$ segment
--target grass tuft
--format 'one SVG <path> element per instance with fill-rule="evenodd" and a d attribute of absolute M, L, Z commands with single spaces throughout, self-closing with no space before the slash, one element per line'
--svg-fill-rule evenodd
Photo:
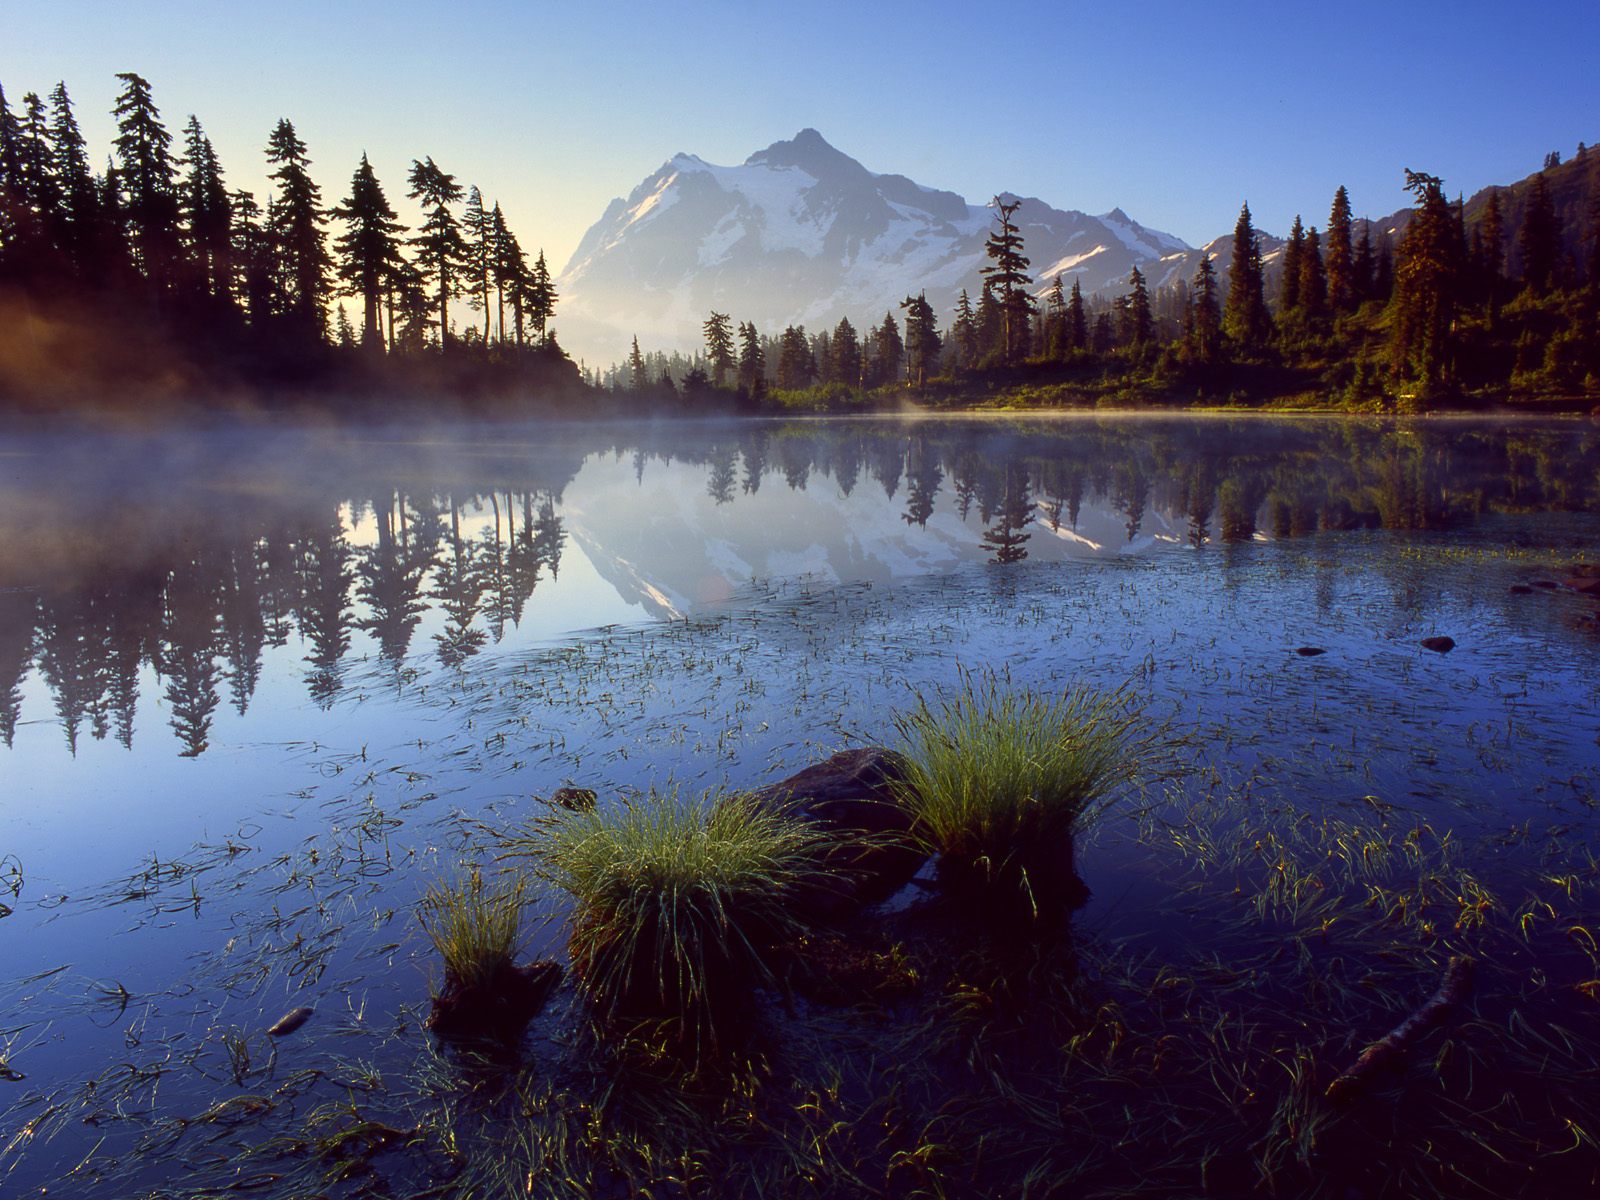
<path fill-rule="evenodd" d="M 1070 853 L 1072 838 L 1094 818 L 1117 787 L 1135 778 L 1144 744 L 1139 734 L 1140 718 L 1126 691 L 1099 692 L 1078 686 L 1059 694 L 1010 689 L 999 676 L 965 674 L 956 693 L 932 702 L 919 696 L 916 706 L 896 719 L 896 728 L 910 767 L 898 792 L 914 817 L 913 833 L 930 852 L 941 856 L 941 867 L 988 884 L 1012 877 L 1032 894 L 1039 884 L 1037 867 L 1062 850 Z M 1070 861 L 1058 865 L 1070 874 Z"/>
<path fill-rule="evenodd" d="M 707 794 L 692 800 L 656 791 L 619 805 L 553 815 L 513 845 L 512 852 L 529 856 L 539 877 L 573 897 L 576 907 L 568 948 L 579 980 L 603 1017 L 659 1017 L 685 1023 L 686 1031 L 716 1039 L 715 1021 L 752 986 L 773 983 L 769 947 L 803 933 L 804 925 L 792 902 L 800 887 L 819 873 L 819 839 L 814 829 L 785 812 L 758 804 L 748 796 Z"/>
<path fill-rule="evenodd" d="M 433 884 L 422 899 L 420 915 L 424 929 L 443 960 L 448 981 L 468 992 L 486 985 L 512 966 L 521 945 L 521 920 L 525 899 L 525 882 L 514 875 L 492 884 L 485 881 L 480 869 L 474 866 L 463 880 Z"/>

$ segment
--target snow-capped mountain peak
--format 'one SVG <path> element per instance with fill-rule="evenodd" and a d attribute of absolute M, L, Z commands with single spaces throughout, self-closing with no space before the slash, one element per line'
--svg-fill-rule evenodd
<path fill-rule="evenodd" d="M 714 308 L 774 334 L 790 323 L 825 329 L 846 315 L 863 328 L 908 295 L 924 290 L 945 323 L 961 289 L 979 293 L 985 240 L 997 216 L 989 207 L 899 175 L 874 173 L 808 127 L 753 154 L 737 166 L 718 166 L 686 152 L 671 157 L 623 199 L 614 200 L 582 240 L 560 279 L 562 340 L 571 350 L 599 361 L 618 361 L 632 336 L 661 349 L 696 345 L 705 315 Z M 1099 218 L 1024 197 L 1016 216 L 1043 292 L 1058 274 L 1079 281 L 1085 293 L 1123 289 L 1133 265 L 1150 275 L 1164 257 L 1189 252 L 1182 240 L 1142 226 L 1117 208 Z"/>

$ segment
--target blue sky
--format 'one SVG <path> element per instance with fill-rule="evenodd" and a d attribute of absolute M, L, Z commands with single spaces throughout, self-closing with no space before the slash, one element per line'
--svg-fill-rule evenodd
<path fill-rule="evenodd" d="M 149 78 L 171 129 L 198 113 L 236 186 L 262 188 L 265 136 L 280 115 L 296 122 L 330 201 L 341 196 L 363 149 L 405 216 L 404 174 L 412 158 L 427 155 L 503 204 L 524 245 L 544 246 L 557 270 L 603 207 L 680 149 L 726 164 L 810 125 L 873 170 L 901 173 L 980 202 L 1002 189 L 1097 213 L 1119 205 L 1140 221 L 1198 243 L 1227 230 L 1247 197 L 1261 227 L 1282 233 L 1298 211 L 1320 225 L 1335 187 L 1347 184 L 1356 212 L 1380 215 L 1403 205 L 1402 168 L 1441 174 L 1452 192 L 1523 177 L 1553 148 L 1570 157 L 1578 141 L 1600 142 L 1600 1 L 1546 0 L 1520 7 L 1501 0 L 1401 3 L 1078 3 L 695 3 L 370 3 L 360 0 L 259 4 L 53 1 L 9 4 L 0 22 L 0 79 L 12 104 L 65 78 L 95 151 L 108 149 L 115 71 L 134 69 Z"/>

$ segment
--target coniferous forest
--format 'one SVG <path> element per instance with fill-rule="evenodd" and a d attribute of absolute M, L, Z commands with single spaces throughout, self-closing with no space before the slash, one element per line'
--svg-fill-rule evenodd
<path fill-rule="evenodd" d="M 627 360 L 592 380 L 618 393 L 689 408 L 734 403 L 748 409 L 838 409 L 898 406 L 909 399 L 940 408 L 982 403 L 1007 406 L 1203 404 L 1405 412 L 1444 408 L 1590 409 L 1600 402 L 1600 154 L 1581 145 L 1571 163 L 1549 153 L 1540 172 L 1514 187 L 1488 189 L 1468 202 L 1448 198 L 1443 179 L 1408 169 L 1403 175 L 1415 206 L 1382 222 L 1355 219 L 1344 187 L 1334 194 L 1324 232 L 1297 219 L 1286 242 L 1268 254 L 1245 203 L 1231 238 L 1234 251 L 1200 255 L 1191 281 L 1153 293 L 1136 266 L 1121 296 L 1086 298 L 1077 282 L 1033 279 L 1013 197 L 997 197 L 982 287 L 975 301 L 964 290 L 954 312 L 940 317 L 920 293 L 860 327 L 847 318 L 816 334 L 792 325 L 774 337 L 716 311 L 704 323 L 705 352 L 692 356 L 643 353 L 636 340 Z"/>
<path fill-rule="evenodd" d="M 310 151 L 289 119 L 278 119 L 264 142 L 272 193 L 262 197 L 228 186 L 225 170 L 195 115 L 176 134 L 163 118 L 148 80 L 129 71 L 119 75 L 115 140 L 103 170 L 96 171 L 65 82 L 44 99 L 30 90 L 16 110 L 0 84 L 0 397 L 24 408 L 202 405 L 224 408 L 258 401 L 376 411 L 400 398 L 451 395 L 470 409 L 497 411 L 533 395 L 555 403 L 581 391 L 577 369 L 560 347 L 551 322 L 558 298 L 543 253 L 523 247 L 501 208 L 426 156 L 412 162 L 403 199 L 392 197 L 363 154 L 344 186 L 327 188 L 313 175 Z"/>
<path fill-rule="evenodd" d="M 264 144 L 271 194 L 234 190 L 198 118 L 170 130 L 144 77 L 120 73 L 114 144 L 98 172 L 64 82 L 13 104 L 0 87 L 0 401 L 24 408 L 291 405 L 371 413 L 446 396 L 476 411 L 593 410 L 746 411 L 901 407 L 1231 405 L 1393 411 L 1504 406 L 1587 410 L 1600 402 L 1600 153 L 1546 154 L 1542 170 L 1518 184 L 1452 200 L 1441 178 L 1405 170 L 1414 206 L 1382 222 L 1355 219 L 1345 188 L 1336 191 L 1323 230 L 1297 219 L 1286 242 L 1268 252 L 1245 203 L 1227 251 L 1200 254 L 1192 280 L 1154 292 L 1136 267 L 1120 296 L 1085 296 L 1076 282 L 1032 277 L 1014 197 L 997 196 L 981 286 L 947 314 L 910 294 L 893 310 L 812 334 L 795 325 L 774 334 L 714 310 L 704 321 L 704 351 L 689 356 L 640 350 L 606 370 L 580 370 L 559 346 L 553 322 L 558 296 L 544 253 L 523 247 L 500 206 L 426 156 L 412 161 L 403 196 L 392 198 L 364 155 L 340 187 L 317 181 L 309 150 L 288 118 L 276 121 Z"/>

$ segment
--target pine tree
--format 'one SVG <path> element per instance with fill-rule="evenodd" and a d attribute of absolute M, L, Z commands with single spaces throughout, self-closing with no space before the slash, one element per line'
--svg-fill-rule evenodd
<path fill-rule="evenodd" d="M 1027 290 L 1032 281 L 1026 270 L 1030 263 L 1022 253 L 1023 240 L 1018 227 L 1012 220 L 1021 204 L 1020 200 L 1004 201 L 997 195 L 991 202 L 1000 228 L 990 233 L 985 245 L 985 253 L 993 262 L 979 270 L 986 280 L 986 295 L 997 291 L 1002 333 L 1000 349 L 1005 363 L 1015 363 L 1026 357 L 1028 352 L 1028 320 L 1032 310 L 1032 299 Z"/>
<path fill-rule="evenodd" d="M 1058 361 L 1064 357 L 1066 350 L 1066 302 L 1062 274 L 1056 273 L 1047 298 L 1047 327 L 1044 342 L 1046 353 L 1053 359 Z"/>
<path fill-rule="evenodd" d="M 835 328 L 832 341 L 835 374 L 842 383 L 851 388 L 860 387 L 862 379 L 862 353 L 858 333 L 847 317 L 843 317 Z"/>
<path fill-rule="evenodd" d="M 1478 229 L 1478 267 L 1483 279 L 1485 293 L 1492 310 L 1495 306 L 1503 284 L 1504 256 L 1504 220 L 1499 189 L 1491 190 Z"/>
<path fill-rule="evenodd" d="M 320 341 L 325 336 L 332 264 L 326 244 L 326 213 L 322 207 L 320 187 L 311 179 L 306 148 L 287 119 L 280 119 L 270 136 L 266 152 L 268 162 L 278 168 L 268 175 L 278 185 L 269 230 L 274 242 L 286 314 L 299 325 L 304 335 Z"/>
<path fill-rule="evenodd" d="M 185 130 L 185 163 L 187 170 L 180 187 L 180 206 L 186 225 L 189 255 L 199 293 L 219 301 L 231 301 L 232 221 L 231 202 L 218 159 L 197 118 L 191 115 Z"/>
<path fill-rule="evenodd" d="M 1152 340 L 1154 329 L 1154 324 L 1149 295 L 1145 279 L 1136 265 L 1130 275 L 1130 291 L 1126 299 L 1128 315 L 1129 345 L 1136 350 L 1141 349 Z"/>
<path fill-rule="evenodd" d="M 1192 334 L 1194 354 L 1199 362 L 1210 365 L 1220 360 L 1222 349 L 1222 318 L 1215 272 L 1208 254 L 1202 250 L 1192 289 L 1193 301 Z"/>
<path fill-rule="evenodd" d="M 1300 300 L 1302 308 L 1309 316 L 1316 317 L 1324 315 L 1328 300 L 1328 287 L 1321 250 L 1320 235 L 1314 225 L 1307 231 L 1300 266 Z"/>
<path fill-rule="evenodd" d="M 354 332 L 343 304 L 339 304 L 337 308 L 336 329 L 336 342 L 343 349 L 353 349 L 356 343 Z"/>
<path fill-rule="evenodd" d="M 727 375 L 735 369 L 732 329 L 729 315 L 712 311 L 702 327 L 707 349 L 707 358 L 711 367 L 713 382 L 718 386 L 724 386 Z"/>
<path fill-rule="evenodd" d="M 489 305 L 489 296 L 494 260 L 494 242 L 491 218 L 484 207 L 480 190 L 474 185 L 469 188 L 461 222 L 462 233 L 466 248 L 464 263 L 464 295 L 472 311 L 482 311 L 485 316 L 484 344 L 488 344 L 492 333 Z"/>
<path fill-rule="evenodd" d="M 972 306 L 966 289 L 962 289 L 959 296 L 954 320 L 951 328 L 951 338 L 956 350 L 957 365 L 963 368 L 973 366 L 977 352 L 977 329 Z"/>
<path fill-rule="evenodd" d="M 1297 214 L 1284 250 L 1282 262 L 1282 276 L 1279 307 L 1279 317 L 1287 317 L 1301 307 L 1300 289 L 1303 272 L 1303 257 L 1305 250 L 1305 236 L 1300 216 Z"/>
<path fill-rule="evenodd" d="M 1066 341 L 1069 348 L 1074 351 L 1082 351 L 1088 348 L 1089 336 L 1086 310 L 1079 280 L 1075 278 L 1067 305 Z"/>
<path fill-rule="evenodd" d="M 99 274 L 96 256 L 99 213 L 98 193 L 89 164 L 85 141 L 74 115 L 66 87 L 63 81 L 51 93 L 52 115 L 50 141 L 53 158 L 52 173 L 60 199 L 55 221 L 57 241 L 79 279 L 86 280 Z"/>
<path fill-rule="evenodd" d="M 1252 223 L 1247 202 L 1243 207 L 1234 232 L 1232 260 L 1227 298 L 1224 310 L 1224 327 L 1229 337 L 1245 351 L 1255 350 L 1264 344 L 1271 326 L 1263 295 L 1263 272 L 1259 245 Z"/>
<path fill-rule="evenodd" d="M 942 340 L 937 330 L 936 315 L 923 292 L 916 297 L 907 296 L 899 306 L 906 311 L 905 326 L 905 345 L 908 381 L 919 387 L 925 385 L 928 374 L 937 367 Z"/>
<path fill-rule="evenodd" d="M 1437 177 L 1406 170 L 1406 187 L 1417 199 L 1417 209 L 1403 236 L 1396 265 L 1395 296 L 1397 311 L 1392 351 L 1397 376 L 1416 379 L 1429 393 L 1449 383 L 1453 370 L 1453 327 L 1462 266 L 1462 252 L 1454 216 Z"/>
<path fill-rule="evenodd" d="M 250 192 L 241 190 L 231 194 L 230 258 L 237 266 L 237 300 L 252 324 L 259 326 L 274 314 L 277 297 L 274 285 L 276 275 L 271 245 L 260 206 Z"/>
<path fill-rule="evenodd" d="M 778 386 L 787 390 L 797 390 L 809 387 L 815 376 L 815 364 L 809 342 L 802 327 L 788 326 L 781 337 L 778 365 Z"/>
<path fill-rule="evenodd" d="M 898 324 L 891 312 L 886 312 L 883 322 L 874 330 L 872 340 L 873 346 L 871 375 L 874 385 L 879 386 L 898 383 L 901 377 L 901 369 L 905 351 Z"/>
<path fill-rule="evenodd" d="M 1551 288 L 1554 278 L 1559 250 L 1559 230 L 1545 174 L 1541 173 L 1534 177 L 1518 241 L 1522 262 L 1522 275 L 1525 287 L 1534 295 L 1542 295 Z"/>
<path fill-rule="evenodd" d="M 489 219 L 491 248 L 491 276 L 496 295 L 496 322 L 499 342 L 505 342 L 505 298 L 514 288 L 519 271 L 525 268 L 525 263 L 512 252 L 515 242 L 511 234 L 498 200 L 492 208 Z"/>
<path fill-rule="evenodd" d="M 981 293 L 975 316 L 976 365 L 987 365 L 995 361 L 1004 361 L 1005 345 L 1005 330 L 1001 304 L 996 300 L 994 287 L 986 285 Z"/>
<path fill-rule="evenodd" d="M 765 390 L 765 357 L 760 336 L 754 324 L 747 322 L 740 325 L 739 384 L 752 398 L 759 397 Z"/>
<path fill-rule="evenodd" d="M 1326 249 L 1325 262 L 1329 305 L 1336 312 L 1351 311 L 1358 302 L 1359 295 L 1355 282 L 1352 236 L 1352 216 L 1347 190 L 1342 184 L 1336 191 L 1331 207 L 1326 235 Z"/>
<path fill-rule="evenodd" d="M 1372 298 L 1375 266 L 1376 266 L 1370 231 L 1370 222 L 1363 221 L 1361 237 L 1357 245 L 1352 266 L 1352 281 L 1354 302 L 1358 305 Z"/>
<path fill-rule="evenodd" d="M 400 264 L 400 238 L 403 230 L 364 151 L 360 163 L 353 176 L 349 197 L 331 213 L 333 217 L 346 225 L 346 231 L 335 240 L 339 277 L 346 286 L 346 294 L 361 298 L 363 306 L 362 345 L 369 348 L 382 348 L 381 311 L 385 298 L 391 294 Z"/>
<path fill-rule="evenodd" d="M 629 360 L 629 383 L 632 390 L 636 392 L 642 391 L 649 384 L 648 373 L 643 355 L 640 350 L 637 336 L 633 336 Z"/>
<path fill-rule="evenodd" d="M 454 177 L 438 168 L 430 156 L 424 161 L 414 160 L 409 177 L 409 198 L 417 200 L 426 214 L 423 224 L 411 240 L 432 279 L 439 329 L 441 349 L 448 350 L 450 341 L 449 304 L 453 281 L 462 267 L 467 251 L 458 222 L 449 207 L 462 199 L 462 189 Z"/>
<path fill-rule="evenodd" d="M 558 299 L 558 294 L 547 266 L 544 254 L 541 249 L 530 273 L 526 294 L 527 313 L 533 332 L 547 342 L 550 335 L 547 331 Z"/>
<path fill-rule="evenodd" d="M 175 169 L 170 150 L 172 138 L 159 118 L 148 81 L 130 71 L 116 76 L 123 84 L 114 109 L 119 133 L 115 141 L 119 179 L 126 198 L 124 205 L 135 261 L 159 296 L 171 287 L 179 257 L 178 205 L 175 187 Z"/>

